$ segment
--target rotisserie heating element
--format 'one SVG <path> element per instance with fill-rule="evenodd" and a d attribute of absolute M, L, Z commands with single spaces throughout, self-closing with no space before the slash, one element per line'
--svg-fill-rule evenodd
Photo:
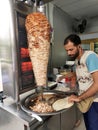
<path fill-rule="evenodd" d="M 18 40 L 17 45 L 18 43 L 17 47 L 18 45 L 17 51 L 18 51 L 17 55 L 18 54 L 17 56 L 19 60 L 18 61 L 18 66 L 20 78 L 19 82 L 20 80 L 19 88 L 21 91 L 21 92 L 25 90 L 30 89 L 33 87 L 34 88 L 35 81 L 33 72 L 32 65 L 29 54 L 27 42 L 27 35 L 25 25 L 25 20 L 27 16 L 26 14 L 21 14 L 20 12 L 16 12 L 17 20 L 17 25 L 18 23 L 17 28 L 18 32 L 17 33 L 18 38 L 17 38 Z"/>

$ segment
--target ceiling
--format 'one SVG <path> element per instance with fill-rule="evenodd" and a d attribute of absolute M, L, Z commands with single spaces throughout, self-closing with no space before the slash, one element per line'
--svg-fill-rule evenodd
<path fill-rule="evenodd" d="M 98 0 L 53 0 L 51 3 L 55 5 L 56 6 L 57 6 L 67 13 L 68 14 L 73 18 L 77 19 L 78 20 L 84 18 L 93 18 L 97 16 L 98 16 Z"/>

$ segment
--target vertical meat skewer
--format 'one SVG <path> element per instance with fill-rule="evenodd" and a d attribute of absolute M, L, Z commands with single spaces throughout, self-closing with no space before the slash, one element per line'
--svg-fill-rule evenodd
<path fill-rule="evenodd" d="M 26 23 L 25 24 L 27 33 L 28 43 L 28 47 L 29 51 L 32 64 L 37 86 L 44 86 L 42 87 L 46 86 L 47 78 L 47 69 L 49 56 L 50 40 L 51 31 L 51 27 L 45 15 L 39 12 L 36 12 L 29 14 L 26 19 Z"/>

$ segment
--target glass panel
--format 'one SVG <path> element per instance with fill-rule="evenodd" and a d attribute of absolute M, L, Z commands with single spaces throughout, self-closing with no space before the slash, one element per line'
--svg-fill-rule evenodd
<path fill-rule="evenodd" d="M 84 50 L 91 50 L 97 53 L 98 55 L 98 38 L 94 38 L 96 39 L 92 39 L 82 40 L 82 45 L 80 46 L 82 46 Z"/>
<path fill-rule="evenodd" d="M 82 46 L 83 50 L 90 50 L 90 44 L 88 43 L 84 43 L 80 46 Z"/>
<path fill-rule="evenodd" d="M 95 51 L 98 55 L 98 42 L 94 43 L 94 53 Z"/>

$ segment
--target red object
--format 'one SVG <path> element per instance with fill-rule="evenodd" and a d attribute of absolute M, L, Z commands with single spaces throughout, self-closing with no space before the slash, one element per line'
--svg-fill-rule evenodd
<path fill-rule="evenodd" d="M 72 80 L 71 79 L 70 77 L 66 77 L 65 80 L 66 83 L 68 83 Z"/>
<path fill-rule="evenodd" d="M 22 62 L 21 64 L 21 68 L 23 72 L 30 71 L 33 69 L 32 64 L 31 62 Z"/>
<path fill-rule="evenodd" d="M 21 58 L 29 57 L 29 52 L 27 48 L 21 48 L 21 53 L 20 51 L 21 55 Z"/>

